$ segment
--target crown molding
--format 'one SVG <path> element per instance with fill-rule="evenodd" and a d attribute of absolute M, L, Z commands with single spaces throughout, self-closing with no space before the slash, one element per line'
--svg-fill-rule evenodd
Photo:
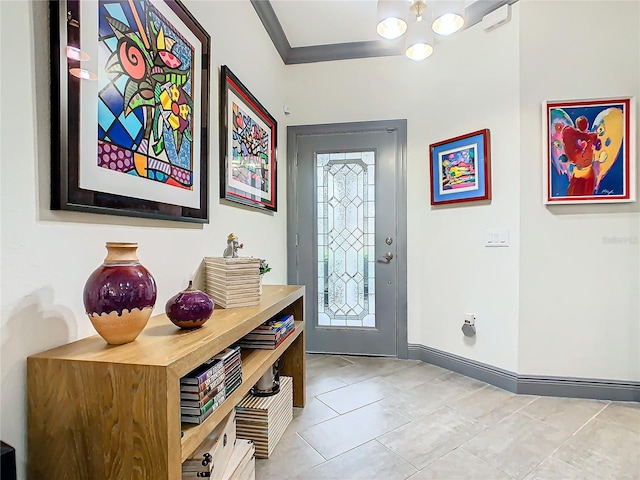
<path fill-rule="evenodd" d="M 285 65 L 311 63 L 340 60 L 402 55 L 404 54 L 404 39 L 389 41 L 384 40 L 344 43 L 298 47 L 291 47 L 285 33 L 269 0 L 250 0 L 258 16 Z M 467 7 L 465 12 L 466 20 L 465 29 L 479 23 L 485 15 L 506 4 L 513 4 L 519 0 L 478 0 Z"/>

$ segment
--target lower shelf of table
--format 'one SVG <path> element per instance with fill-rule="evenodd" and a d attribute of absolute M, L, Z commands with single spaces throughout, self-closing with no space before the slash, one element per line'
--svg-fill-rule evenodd
<path fill-rule="evenodd" d="M 259 379 L 302 333 L 304 329 L 304 322 L 295 321 L 295 330 L 276 350 L 264 350 L 242 349 L 242 370 L 243 380 L 241 385 L 200 425 L 194 425 L 182 424 L 183 436 L 181 440 L 182 454 L 182 463 L 188 458 L 209 434 L 231 411 L 249 391 Z"/>

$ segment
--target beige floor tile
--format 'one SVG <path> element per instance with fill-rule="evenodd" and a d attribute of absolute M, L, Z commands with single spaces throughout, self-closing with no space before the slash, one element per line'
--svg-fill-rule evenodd
<path fill-rule="evenodd" d="M 403 480 L 416 473 L 416 469 L 373 439 L 372 441 L 340 455 L 297 476 L 295 480 Z"/>
<path fill-rule="evenodd" d="M 345 366 L 335 371 L 336 377 L 348 384 L 356 383 L 376 376 L 381 376 L 401 370 L 414 365 L 414 361 L 371 357 L 347 357 L 354 362 L 352 365 Z"/>
<path fill-rule="evenodd" d="M 400 391 L 396 394 L 381 400 L 384 405 L 391 407 L 396 407 L 399 411 L 413 420 L 421 416 L 429 414 L 439 409 L 448 403 L 469 393 L 468 390 L 453 382 L 439 382 L 436 378 L 435 380 L 421 384 L 413 388 Z"/>
<path fill-rule="evenodd" d="M 383 381 L 379 381 L 380 377 L 374 377 L 370 379 L 319 395 L 316 398 L 337 412 L 343 414 L 361 407 L 375 402 L 393 394 L 398 389 Z"/>
<path fill-rule="evenodd" d="M 560 459 L 575 466 L 587 459 L 594 462 L 593 470 L 597 470 L 599 457 L 604 458 L 603 462 L 612 466 L 618 466 L 621 472 L 633 472 L 640 479 L 640 434 L 634 432 L 626 425 L 622 425 L 600 420 L 598 416 L 587 424 L 568 440 L 556 454 Z"/>
<path fill-rule="evenodd" d="M 338 355 L 313 355 L 307 354 L 306 359 L 306 368 L 307 378 L 334 376 L 339 369 L 351 365 L 354 363 Z"/>
<path fill-rule="evenodd" d="M 450 373 L 449 371 L 434 365 L 427 364 L 419 361 L 418 363 L 397 371 L 382 376 L 388 383 L 394 386 L 399 390 L 404 389 L 409 389 L 433 380 L 440 376 Z"/>
<path fill-rule="evenodd" d="M 293 419 L 289 425 L 287 430 L 299 431 L 338 416 L 338 413 L 320 401 L 316 397 L 308 398 L 304 408 L 293 408 Z"/>
<path fill-rule="evenodd" d="M 585 476 L 585 472 L 566 463 L 554 456 L 551 456 L 545 460 L 526 476 L 523 480 L 584 480 L 593 479 L 616 478 L 614 477 L 605 477 L 601 476 L 589 477 Z"/>
<path fill-rule="evenodd" d="M 378 441 L 418 469 L 422 469 L 480 433 L 485 427 L 478 422 L 462 417 L 446 406 L 435 412 L 417 419 L 408 424 L 378 438 Z"/>
<path fill-rule="evenodd" d="M 439 376 L 434 380 L 434 383 L 438 383 L 452 387 L 454 387 L 469 393 L 485 387 L 487 384 L 478 380 L 453 372 L 448 372 L 447 374 Z"/>
<path fill-rule="evenodd" d="M 520 413 L 571 434 L 575 432 L 599 412 L 607 406 L 608 402 L 604 401 L 582 399 L 550 397 L 545 396 L 537 398 L 519 411 Z"/>
<path fill-rule="evenodd" d="M 497 468 L 479 459 L 461 448 L 457 448 L 431 464 L 409 479 L 411 480 L 511 480 L 511 477 Z"/>
<path fill-rule="evenodd" d="M 608 422 L 609 423 L 625 427 L 635 433 L 640 434 L 640 403 L 636 402 L 611 402 L 606 408 L 599 413 L 596 419 Z"/>
<path fill-rule="evenodd" d="M 463 448 L 483 460 L 493 465 L 517 479 L 521 479 L 560 446 L 570 435 L 553 427 L 519 413 L 515 413 L 491 427 L 486 431 L 464 444 Z"/>
<path fill-rule="evenodd" d="M 348 385 L 347 383 L 329 374 L 325 374 L 324 376 L 319 375 L 314 377 L 307 377 L 306 388 L 307 399 L 311 398 L 317 395 L 341 388 Z"/>
<path fill-rule="evenodd" d="M 256 479 L 263 480 L 282 480 L 287 479 L 311 468 L 316 465 L 322 463 L 326 460 L 299 436 L 295 432 L 287 431 L 280 440 L 269 459 L 256 459 Z"/>
<path fill-rule="evenodd" d="M 523 395 L 517 395 L 494 386 L 489 385 L 484 388 L 476 390 L 466 395 L 447 402 L 447 405 L 460 414 L 469 418 L 475 419 L 486 425 L 492 425 L 496 423 L 535 400 L 538 397 Z"/>
<path fill-rule="evenodd" d="M 326 459 L 330 459 L 369 441 L 409 422 L 407 418 L 397 412 L 395 408 L 386 407 L 377 402 L 353 411 L 298 432 L 302 437 Z"/>

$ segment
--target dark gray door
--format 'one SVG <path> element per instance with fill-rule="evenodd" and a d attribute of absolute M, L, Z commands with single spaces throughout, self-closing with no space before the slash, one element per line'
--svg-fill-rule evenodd
<path fill-rule="evenodd" d="M 288 189 L 289 209 L 289 283 L 306 285 L 306 311 L 307 351 L 318 352 L 395 356 L 406 357 L 406 215 L 404 154 L 406 142 L 406 120 L 348 124 L 289 127 L 289 185 Z"/>

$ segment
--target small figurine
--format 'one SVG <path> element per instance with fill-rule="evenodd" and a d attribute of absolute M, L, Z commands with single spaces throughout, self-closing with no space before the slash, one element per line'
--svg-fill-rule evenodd
<path fill-rule="evenodd" d="M 222 254 L 224 258 L 238 258 L 238 249 L 243 248 L 243 244 L 240 244 L 237 239 L 238 237 L 234 233 L 230 233 L 227 238 L 227 246 Z"/>

